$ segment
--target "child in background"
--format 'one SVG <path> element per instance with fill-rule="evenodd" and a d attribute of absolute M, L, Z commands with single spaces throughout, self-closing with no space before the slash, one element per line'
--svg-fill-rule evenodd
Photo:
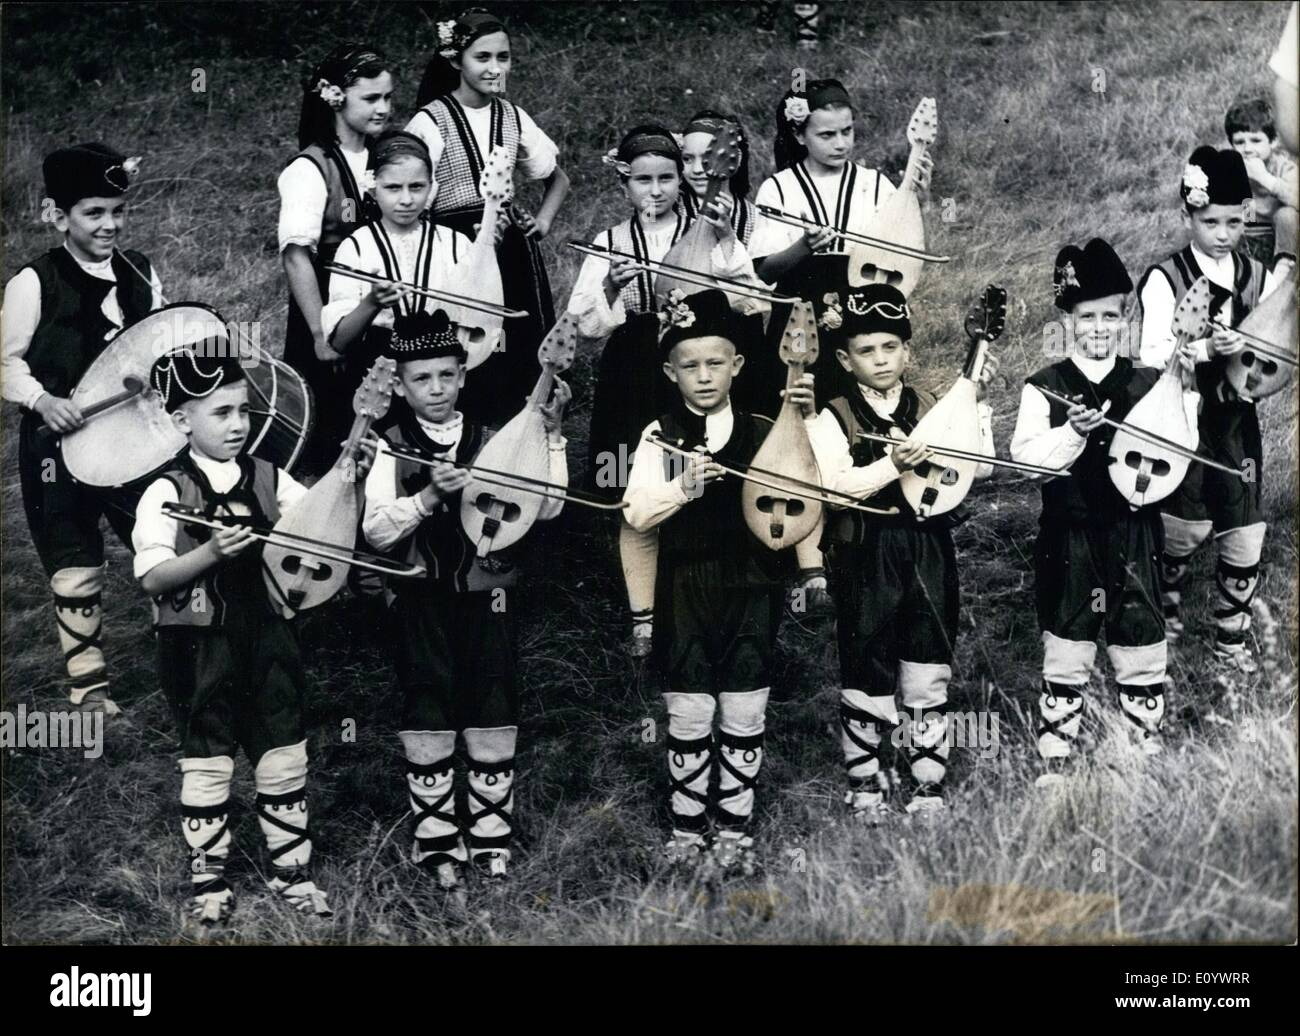
<path fill-rule="evenodd" d="M 1123 713 L 1135 726 L 1145 752 L 1157 752 L 1165 707 L 1167 647 L 1158 598 L 1162 530 L 1158 504 L 1133 510 L 1109 478 L 1109 445 L 1115 431 L 1101 417 L 1121 421 L 1156 383 L 1161 370 L 1139 366 L 1115 352 L 1125 320 L 1125 299 L 1133 285 L 1122 262 L 1107 242 L 1097 237 L 1081 249 L 1071 245 L 1059 252 L 1053 269 L 1055 302 L 1071 322 L 1074 351 L 1068 358 L 1037 371 L 1026 380 L 1010 450 L 1013 460 L 1070 471 L 1070 477 L 1043 482 L 1040 528 L 1035 554 L 1037 607 L 1044 648 L 1038 750 L 1046 768 L 1036 782 L 1043 787 L 1065 781 L 1064 767 L 1079 736 L 1098 637 L 1104 628 Z M 1184 370 L 1184 404 L 1188 420 L 1194 422 L 1199 398 L 1192 384 L 1190 354 L 1179 354 Z M 1045 396 L 1040 387 L 1080 401 L 1068 406 Z M 1097 609 L 1097 589 L 1103 590 L 1104 608 Z"/>
<path fill-rule="evenodd" d="M 40 435 L 42 427 L 63 434 L 82 426 L 82 411 L 68 398 L 111 337 L 164 304 L 157 274 L 143 254 L 116 248 L 127 219 L 126 192 L 138 163 L 97 142 L 52 151 L 44 160 L 45 195 L 54 206 L 54 223 L 64 241 L 19 270 L 5 287 L 3 313 L 3 395 L 24 410 L 18 429 L 18 468 L 24 509 L 35 549 L 50 582 L 60 645 L 64 654 L 70 702 L 77 707 L 113 715 L 122 711 L 111 698 L 101 636 L 105 561 L 100 519 L 106 517 L 117 536 L 129 546 L 137 490 L 92 490 L 73 479 L 64 465 L 57 435 Z"/>
<path fill-rule="evenodd" d="M 1172 640 L 1182 635 L 1181 598 L 1191 557 L 1213 531 L 1218 557 L 1215 656 L 1248 674 L 1257 668 L 1246 643 L 1251 623 L 1250 604 L 1258 584 L 1260 559 L 1267 526 L 1262 515 L 1263 448 L 1255 403 L 1238 397 L 1225 376 L 1226 359 L 1243 348 L 1243 339 L 1234 331 L 1217 328 L 1207 337 L 1190 344 L 1203 405 L 1198 420 L 1201 453 L 1239 471 L 1249 461 L 1252 477 L 1247 481 L 1200 464 L 1192 464 L 1177 491 L 1163 502 L 1164 544 L 1162 591 L 1167 630 Z M 1142 310 L 1140 358 L 1143 364 L 1162 369 L 1176 346 L 1171 325 L 1176 305 L 1202 274 L 1211 281 L 1211 317 L 1234 328 L 1278 283 L 1259 261 L 1242 256 L 1237 249 L 1245 229 L 1244 205 L 1253 195 L 1243 159 L 1237 151 L 1203 146 L 1193 152 L 1181 176 L 1182 219 L 1190 239 L 1185 247 L 1148 269 L 1138 287 Z"/>
<path fill-rule="evenodd" d="M 569 178 L 557 162 L 558 148 L 522 108 L 504 99 L 512 66 L 511 38 L 503 22 L 477 7 L 437 26 L 439 49 L 428 61 L 417 99 L 420 109 L 405 128 L 426 142 L 434 165 L 435 191 L 432 208 L 435 221 L 472 238 L 485 210 L 478 183 L 485 160 L 495 146 L 505 148 L 516 172 L 528 180 L 542 180 L 545 194 L 535 217 L 512 205 L 507 211 L 511 221 L 498 240 L 497 253 L 506 305 L 529 315 L 505 320 L 504 349 L 492 353 L 477 370 L 458 403 L 464 412 L 489 424 L 502 424 L 519 411 L 540 374 L 536 356 L 539 345 L 554 322 L 552 293 L 538 241 L 547 235 L 569 188 Z"/>
<path fill-rule="evenodd" d="M 351 396 L 356 384 L 337 352 L 330 347 L 321 318 L 323 306 L 330 296 L 330 274 L 323 267 L 332 261 L 340 244 L 364 218 L 362 184 L 367 170 L 371 143 L 387 126 L 392 107 L 393 79 L 388 61 L 371 47 L 348 44 L 336 48 L 305 80 L 298 132 L 299 153 L 282 171 L 277 184 L 280 196 L 279 246 L 290 293 L 284 360 L 303 374 L 318 404 L 315 429 L 295 469 L 300 476 L 312 481 L 330 469 L 338 455 L 338 445 L 346 437 L 352 421 Z"/>
<path fill-rule="evenodd" d="M 1293 263 L 1296 255 L 1297 222 L 1300 205 L 1300 174 L 1295 161 L 1282 150 L 1277 140 L 1271 105 L 1262 97 L 1250 97 L 1237 102 L 1228 111 L 1225 118 L 1225 133 L 1231 146 L 1242 156 L 1252 190 L 1253 212 L 1248 218 L 1245 235 L 1249 255 L 1271 268 L 1275 258 L 1289 257 Z"/>

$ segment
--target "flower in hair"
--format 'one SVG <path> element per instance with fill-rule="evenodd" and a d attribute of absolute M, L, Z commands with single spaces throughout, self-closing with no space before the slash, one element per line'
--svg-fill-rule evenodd
<path fill-rule="evenodd" d="M 784 115 L 787 121 L 796 124 L 801 124 L 809 118 L 810 114 L 807 98 L 799 96 L 793 96 L 786 99 L 784 109 Z"/>
<path fill-rule="evenodd" d="M 842 307 L 838 293 L 833 292 L 824 294 L 822 301 L 827 307 L 817 324 L 827 330 L 834 331 L 839 329 L 843 325 Z"/>
<path fill-rule="evenodd" d="M 367 169 L 362 175 L 359 182 L 359 186 L 364 190 L 372 193 L 376 187 L 376 180 L 374 170 Z"/>
<path fill-rule="evenodd" d="M 444 47 L 448 47 L 453 43 L 455 35 L 455 19 L 438 22 L 436 26 L 439 44 Z"/>
<path fill-rule="evenodd" d="M 630 163 L 618 160 L 618 148 L 612 148 L 601 157 L 601 163 L 614 169 L 620 174 L 626 176 L 631 174 L 631 167 Z"/>
<path fill-rule="evenodd" d="M 341 88 L 321 78 L 316 85 L 316 91 L 322 100 L 333 109 L 338 109 L 342 107 L 345 101 L 345 93 Z"/>
<path fill-rule="evenodd" d="M 695 323 L 696 317 L 694 312 L 685 301 L 685 294 L 681 289 L 675 288 L 668 292 L 665 305 L 660 317 L 661 322 L 665 327 L 672 326 L 684 328 L 689 328 Z"/>
<path fill-rule="evenodd" d="M 1061 267 L 1057 269 L 1058 279 L 1054 287 L 1054 294 L 1059 298 L 1070 287 L 1076 288 L 1080 287 L 1075 270 L 1071 262 L 1067 262 Z"/>

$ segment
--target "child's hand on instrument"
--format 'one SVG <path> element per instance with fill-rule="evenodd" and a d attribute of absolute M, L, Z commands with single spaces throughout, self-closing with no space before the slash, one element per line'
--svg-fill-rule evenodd
<path fill-rule="evenodd" d="M 1086 437 L 1090 432 L 1103 424 L 1103 416 L 1110 406 L 1111 401 L 1107 400 L 1100 409 L 1088 407 L 1085 403 L 1073 403 L 1067 411 L 1068 422 L 1078 435 Z"/>
<path fill-rule="evenodd" d="M 357 444 L 358 453 L 353 463 L 354 478 L 358 481 L 363 480 L 371 469 L 373 465 L 378 447 L 378 434 L 370 430 Z"/>
<path fill-rule="evenodd" d="M 977 383 L 977 400 L 981 401 L 985 399 L 988 385 L 996 375 L 1000 364 L 999 358 L 990 352 L 986 352 L 984 364 Z"/>
<path fill-rule="evenodd" d="M 731 223 L 731 216 L 734 206 L 734 199 L 727 192 L 720 192 L 712 203 L 701 212 L 701 218 L 714 229 L 720 242 L 734 239 L 735 235 L 734 229 Z"/>
<path fill-rule="evenodd" d="M 917 172 L 915 183 L 915 190 L 918 195 L 925 195 L 929 192 L 933 170 L 933 157 L 927 152 L 919 156 Z"/>
<path fill-rule="evenodd" d="M 1244 346 L 1244 341 L 1240 334 L 1235 331 L 1215 326 L 1208 342 L 1208 352 L 1210 356 L 1231 356 L 1241 351 Z"/>
<path fill-rule="evenodd" d="M 527 237 L 539 239 L 544 238 L 549 231 L 549 224 L 544 224 L 540 221 L 529 211 L 517 206 L 512 206 L 512 218 L 514 223 L 523 233 Z"/>
<path fill-rule="evenodd" d="M 231 526 L 215 531 L 208 543 L 209 547 L 216 560 L 220 561 L 234 558 L 241 554 L 250 546 L 259 541 L 245 526 Z"/>
<path fill-rule="evenodd" d="M 924 442 L 908 439 L 894 446 L 890 453 L 890 460 L 900 473 L 915 469 L 929 457 L 929 448 Z"/>
<path fill-rule="evenodd" d="M 554 380 L 554 391 L 550 402 L 540 407 L 540 411 L 548 438 L 554 442 L 558 442 L 561 437 L 561 427 L 563 416 L 563 411 L 572 397 L 572 391 L 565 381 L 556 376 Z"/>
<path fill-rule="evenodd" d="M 784 397 L 785 401 L 799 406 L 802 418 L 810 418 L 816 415 L 814 384 L 814 374 L 805 371 L 794 387 L 782 390 L 780 394 Z"/>
<path fill-rule="evenodd" d="M 373 285 L 366 300 L 376 307 L 381 309 L 395 305 L 410 294 L 409 288 L 400 282 L 383 281 Z"/>
<path fill-rule="evenodd" d="M 701 447 L 693 454 L 679 479 L 688 498 L 697 496 L 707 484 L 723 477 L 725 470 Z"/>
<path fill-rule="evenodd" d="M 829 227 L 807 227 L 804 232 L 802 242 L 809 252 L 814 253 L 822 251 L 830 247 L 837 235 L 834 229 Z"/>
<path fill-rule="evenodd" d="M 82 425 L 84 419 L 80 409 L 67 398 L 59 397 L 46 393 L 40 397 L 34 405 L 35 410 L 52 430 L 61 433 L 71 432 Z"/>
<path fill-rule="evenodd" d="M 436 462 L 430 465 L 430 485 L 422 491 L 421 496 L 427 509 L 431 510 L 442 499 L 461 491 L 469 482 L 471 477 L 470 472 L 449 462 Z"/>
<path fill-rule="evenodd" d="M 1193 388 L 1196 382 L 1196 368 L 1197 356 L 1194 342 L 1186 342 L 1178 348 L 1176 353 L 1178 361 L 1182 386 L 1185 390 Z"/>

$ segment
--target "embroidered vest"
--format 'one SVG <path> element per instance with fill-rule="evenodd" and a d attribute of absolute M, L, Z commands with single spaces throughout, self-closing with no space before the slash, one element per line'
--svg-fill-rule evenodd
<path fill-rule="evenodd" d="M 858 437 L 861 431 L 904 438 L 911 433 L 919 420 L 937 401 L 932 394 L 904 385 L 897 407 L 891 417 L 882 417 L 868 404 L 859 391 L 833 399 L 827 405 L 838 421 L 848 441 L 854 467 L 864 467 L 884 458 L 888 446 Z M 827 509 L 827 542 L 862 544 L 870 525 L 889 525 L 931 529 L 950 529 L 969 518 L 963 505 L 919 522 L 897 479 L 864 501 L 868 506 L 883 508 L 898 507 L 898 516 L 874 516 L 850 509 Z"/>
<path fill-rule="evenodd" d="M 363 212 L 364 196 L 337 142 L 327 149 L 316 143 L 305 148 L 296 157 L 305 157 L 314 163 L 324 179 L 327 187 L 327 196 L 317 254 L 317 266 L 332 260 L 338 247 L 364 220 Z"/>
<path fill-rule="evenodd" d="M 407 562 L 424 564 L 426 571 L 424 581 L 455 592 L 483 591 L 516 585 L 518 578 L 518 545 L 477 558 L 474 546 L 465 534 L 460 519 L 461 493 L 438 501 L 431 516 L 423 520 L 412 534 L 395 546 L 393 556 Z M 427 437 L 409 408 L 403 408 L 397 423 L 385 431 L 386 438 L 396 446 L 411 446 L 436 454 L 447 452 Z M 430 470 L 425 466 L 395 457 L 398 496 L 414 496 L 430 484 Z M 492 433 L 480 425 L 466 420 L 454 459 L 465 464 L 472 460 Z M 416 584 L 415 580 L 403 580 L 401 585 Z"/>
<path fill-rule="evenodd" d="M 1211 316 L 1216 317 L 1226 301 L 1231 300 L 1235 328 L 1258 304 L 1265 274 L 1264 266 L 1257 260 L 1233 252 L 1233 291 L 1229 291 L 1211 281 Z M 1203 274 L 1189 245 L 1149 268 L 1138 285 L 1138 299 L 1155 270 L 1162 270 L 1173 289 L 1176 305 L 1180 302 L 1192 285 Z M 1210 363 L 1197 365 L 1197 387 L 1207 402 L 1225 402 L 1239 399 L 1224 375 L 1228 358 L 1215 356 Z"/>
<path fill-rule="evenodd" d="M 646 236 L 639 220 L 635 216 L 606 230 L 606 247 L 628 254 L 632 254 L 642 260 L 650 258 Z M 658 307 L 653 288 L 653 274 L 643 270 L 621 288 L 619 294 L 628 314 L 654 312 Z M 669 248 L 679 240 L 689 226 L 689 219 L 678 210 L 678 219 Z"/>
<path fill-rule="evenodd" d="M 432 211 L 437 215 L 482 209 L 483 201 L 479 191 L 479 180 L 487 155 L 481 151 L 463 107 L 452 95 L 446 95 L 431 102 L 420 110 L 437 125 L 444 145 L 434 173 L 437 189 Z M 518 111 L 511 102 L 496 98 L 491 103 L 489 138 L 491 147 L 505 147 L 513 165 L 517 157 L 522 127 Z"/>
<path fill-rule="evenodd" d="M 255 610 L 259 615 L 271 613 L 269 597 L 262 577 L 262 549 L 260 544 L 246 550 L 239 557 L 218 563 L 190 584 L 154 598 L 154 626 L 224 626 L 228 608 Z M 172 482 L 178 491 L 179 504 L 213 516 L 237 514 L 231 505 L 240 504 L 250 512 L 255 525 L 270 527 L 279 519 L 276 491 L 277 471 L 271 463 L 245 455 L 238 457 L 241 477 L 227 493 L 217 493 L 186 450 L 159 476 Z M 176 552 L 179 557 L 209 541 L 215 531 L 202 526 L 181 524 L 177 531 Z"/>
<path fill-rule="evenodd" d="M 148 279 L 152 274 L 148 259 L 136 251 L 125 251 L 126 260 L 115 253 L 110 264 L 117 281 L 116 285 L 86 273 L 62 245 L 47 252 L 28 265 L 39 277 L 41 296 L 40 319 L 24 357 L 33 375 L 51 395 L 66 397 L 71 393 L 93 360 L 106 348 L 106 336 L 116 332 L 101 307 L 109 292 L 116 290 L 125 328 L 149 314 L 152 306 L 152 286 L 127 264 L 127 260 Z"/>
<path fill-rule="evenodd" d="M 1059 521 L 1074 524 L 1106 524 L 1116 522 L 1132 513 L 1130 506 L 1115 488 L 1108 474 L 1110 463 L 1108 451 L 1116 429 L 1103 425 L 1090 433 L 1085 450 L 1070 467 L 1070 477 L 1048 480 L 1042 484 L 1042 524 Z M 1091 383 L 1074 363 L 1067 359 L 1040 370 L 1027 379 L 1026 383 L 1071 397 L 1082 396 L 1084 401 L 1098 408 L 1109 400 L 1108 417 L 1121 422 L 1137 402 L 1143 398 L 1159 378 L 1160 370 L 1135 366 L 1128 358 L 1118 357 L 1110 373 L 1098 384 Z M 1051 427 L 1059 427 L 1067 422 L 1068 406 L 1048 398 Z M 1141 511 L 1148 512 L 1161 506 L 1154 503 Z"/>

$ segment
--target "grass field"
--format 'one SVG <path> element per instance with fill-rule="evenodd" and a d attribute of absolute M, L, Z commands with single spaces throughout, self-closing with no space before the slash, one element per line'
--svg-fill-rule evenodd
<path fill-rule="evenodd" d="M 471 891 L 467 908 L 446 902 L 406 861 L 410 835 L 385 630 L 344 600 L 306 618 L 316 869 L 338 912 L 331 926 L 303 922 L 258 890 L 263 859 L 246 760 L 238 765 L 231 874 L 242 901 L 226 938 L 234 942 L 465 943 L 876 942 L 892 943 L 1293 941 L 1296 937 L 1296 524 L 1294 390 L 1266 402 L 1270 523 L 1257 629 L 1266 668 L 1250 680 L 1220 681 L 1209 659 L 1209 558 L 1195 565 L 1189 635 L 1173 653 L 1167 753 L 1145 765 L 1127 748 L 1106 673 L 1095 681 L 1096 746 L 1082 780 L 1056 798 L 1035 791 L 1032 722 L 1040 659 L 1030 568 L 1039 497 L 1032 484 L 1002 476 L 970 497 L 973 519 L 956 532 L 965 604 L 953 707 L 997 712 L 998 753 L 958 752 L 944 821 L 863 831 L 840 822 L 841 763 L 836 735 L 837 665 L 829 628 L 785 622 L 756 833 L 765 874 L 715 887 L 664 874 L 655 857 L 665 829 L 663 744 L 647 742 L 645 720 L 664 721 L 654 681 L 621 654 L 624 608 L 611 527 L 571 511 L 532 534 L 537 563 L 522 598 L 524 706 L 517 802 L 519 849 L 508 885 Z M 1052 316 L 1050 263 L 1062 243 L 1107 236 L 1135 274 L 1180 244 L 1176 181 L 1195 143 L 1222 144 L 1222 111 L 1240 87 L 1267 84 L 1265 64 L 1286 15 L 1283 3 L 829 4 L 821 51 L 795 53 L 789 31 L 759 38 L 748 4 L 507 4 L 518 55 L 509 91 L 558 143 L 574 189 L 546 245 L 557 302 L 566 300 L 579 260 L 562 242 L 591 236 L 624 215 L 621 197 L 598 159 L 627 126 L 650 116 L 678 124 L 700 106 L 736 111 L 756 141 L 755 185 L 770 171 L 771 114 L 794 66 L 843 79 L 861 101 L 858 158 L 898 178 L 906 158 L 905 121 L 921 95 L 937 96 L 941 128 L 928 224 L 933 247 L 957 259 L 922 282 L 913 300 L 919 382 L 942 390 L 955 376 L 965 346 L 959 320 L 985 283 L 1003 284 L 1011 297 L 999 381 L 991 388 L 997 441 L 1006 452 L 1023 377 L 1044 363 L 1041 329 Z M 57 241 L 40 217 L 40 156 L 68 140 L 101 138 L 145 159 L 126 243 L 152 256 L 171 300 L 202 300 L 236 321 L 261 321 L 264 346 L 282 342 L 286 293 L 275 250 L 276 174 L 294 150 L 299 74 L 338 39 L 365 39 L 385 49 L 400 71 L 398 124 L 408 118 L 437 13 L 418 5 L 353 3 L 4 8 L 3 276 Z M 129 720 L 111 725 L 102 759 L 55 751 L 12 751 L 3 757 L 5 942 L 175 942 L 185 876 L 172 726 L 157 682 L 146 598 L 131 579 L 127 551 L 113 546 L 106 627 L 109 657 Z M 7 407 L 3 459 L 3 707 L 58 708 L 63 695 L 48 592 L 24 527 L 15 460 L 16 413 Z M 583 455 L 596 343 L 588 343 L 571 374 L 576 396 L 568 422 L 574 474 Z M 201 67 L 207 92 L 190 89 Z"/>

